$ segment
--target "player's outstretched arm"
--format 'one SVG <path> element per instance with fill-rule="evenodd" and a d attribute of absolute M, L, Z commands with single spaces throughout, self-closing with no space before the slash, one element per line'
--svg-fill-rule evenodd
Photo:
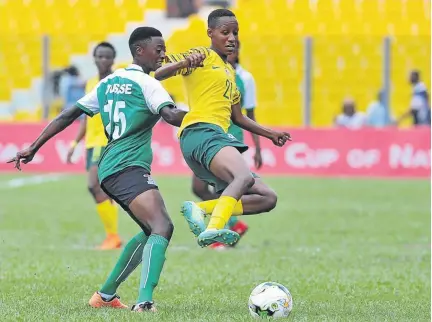
<path fill-rule="evenodd" d="M 180 127 L 183 119 L 187 112 L 178 109 L 174 106 L 173 105 L 169 105 L 167 106 L 162 108 L 160 112 L 161 117 L 168 123 L 174 126 L 179 127 Z"/>
<path fill-rule="evenodd" d="M 258 124 L 242 114 L 241 109 L 240 102 L 232 106 L 232 113 L 231 118 L 234 124 L 250 132 L 269 139 L 277 146 L 283 146 L 287 141 L 291 141 L 291 137 L 289 133 L 285 132 L 279 132 L 269 129 Z"/>
<path fill-rule="evenodd" d="M 19 170 L 21 170 L 20 164 L 21 160 L 24 164 L 31 162 L 34 156 L 39 149 L 50 139 L 70 125 L 76 119 L 84 113 L 78 106 L 74 106 L 64 111 L 48 124 L 36 140 L 27 148 L 23 150 L 18 152 L 14 158 L 10 159 L 7 163 L 15 162 L 15 167 Z"/>
<path fill-rule="evenodd" d="M 72 157 L 75 149 L 78 143 L 84 138 L 86 133 L 87 117 L 84 117 L 80 123 L 79 129 L 76 137 L 74 141 L 73 140 L 67 154 L 67 163 L 72 163 Z"/>
<path fill-rule="evenodd" d="M 178 75 L 178 74 L 187 75 L 191 73 L 192 69 L 199 67 L 201 67 L 204 60 L 206 58 L 204 54 L 200 53 L 192 53 L 181 57 L 185 57 L 176 63 L 171 61 L 168 55 L 167 57 L 168 63 L 156 70 L 154 77 L 160 81 Z"/>
<path fill-rule="evenodd" d="M 154 75 L 155 78 L 160 81 L 167 79 L 176 75 L 177 75 L 180 70 L 188 68 L 187 62 L 188 61 L 184 60 L 182 61 L 173 63 L 169 63 L 164 65 L 158 69 L 156 71 Z"/>
<path fill-rule="evenodd" d="M 255 152 L 254 159 L 255 167 L 258 169 L 260 169 L 262 165 L 262 162 L 261 149 L 259 136 L 253 133 L 251 133 L 252 137 L 255 147 Z M 256 122 L 255 116 L 254 109 L 247 109 L 246 112 L 247 117 L 253 121 Z"/>

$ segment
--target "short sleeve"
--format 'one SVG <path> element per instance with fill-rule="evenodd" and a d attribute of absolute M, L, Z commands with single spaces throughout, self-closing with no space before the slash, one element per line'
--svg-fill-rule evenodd
<path fill-rule="evenodd" d="M 234 92 L 232 105 L 236 105 L 236 104 L 240 103 L 241 99 L 241 94 L 237 87 L 236 87 Z"/>
<path fill-rule="evenodd" d="M 196 47 L 184 53 L 176 54 L 167 54 L 165 58 L 165 63 L 172 63 L 179 62 L 186 59 L 189 55 L 196 53 L 200 53 L 207 57 L 210 55 L 210 51 L 208 48 L 204 47 Z M 180 75 L 185 76 L 192 74 L 192 72 L 197 69 L 195 68 L 183 68 L 185 69 L 178 70 L 176 74 L 176 75 Z"/>
<path fill-rule="evenodd" d="M 158 114 L 163 107 L 171 105 L 175 105 L 171 97 L 168 93 L 163 87 L 161 83 L 155 79 L 149 77 L 147 83 L 142 85 L 144 98 L 149 109 L 153 114 Z"/>
<path fill-rule="evenodd" d="M 250 73 L 246 79 L 245 80 L 244 85 L 243 106 L 241 106 L 247 110 L 250 110 L 255 108 L 257 104 L 256 93 L 256 88 L 255 81 L 252 75 Z"/>
<path fill-rule="evenodd" d="M 86 114 L 91 117 L 92 117 L 100 112 L 100 108 L 97 95 L 97 91 L 99 87 L 100 86 L 96 86 L 87 94 L 76 103 L 77 106 Z"/>

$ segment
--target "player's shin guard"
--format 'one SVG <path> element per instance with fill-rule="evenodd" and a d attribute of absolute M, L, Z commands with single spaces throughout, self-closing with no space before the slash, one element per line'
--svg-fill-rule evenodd
<path fill-rule="evenodd" d="M 211 216 L 207 229 L 223 229 L 230 218 L 237 203 L 238 203 L 236 199 L 230 196 L 221 196 Z"/>
<path fill-rule="evenodd" d="M 119 286 L 132 272 L 142 261 L 142 256 L 144 247 L 149 238 L 144 232 L 141 232 L 136 235 L 128 242 L 120 256 L 114 268 L 110 274 L 108 278 L 100 290 L 100 293 L 111 295 L 115 294 Z"/>
<path fill-rule="evenodd" d="M 160 276 L 165 260 L 165 253 L 169 243 L 167 239 L 159 235 L 151 234 L 146 244 L 142 255 L 143 261 L 140 285 L 139 295 L 137 303 L 152 301 L 153 292 L 158 283 Z"/>

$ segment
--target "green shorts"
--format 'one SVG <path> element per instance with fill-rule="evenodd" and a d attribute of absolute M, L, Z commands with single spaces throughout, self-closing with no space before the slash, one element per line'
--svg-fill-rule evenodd
<path fill-rule="evenodd" d="M 211 173 L 210 168 L 210 164 L 215 155 L 223 148 L 227 146 L 235 147 L 241 153 L 245 152 L 248 148 L 246 145 L 240 142 L 233 136 L 224 132 L 220 126 L 207 123 L 198 123 L 187 127 L 183 131 L 180 138 L 180 147 L 186 162 L 195 175 L 202 180 L 215 187 L 215 191 L 219 192 L 225 189 L 228 184 Z"/>
<path fill-rule="evenodd" d="M 244 137 L 243 130 L 239 127 L 231 122 L 231 124 L 229 128 L 228 129 L 227 133 L 232 134 L 236 139 L 242 143 L 244 143 Z"/>
<path fill-rule="evenodd" d="M 106 147 L 104 146 L 96 146 L 92 148 L 88 148 L 86 154 L 86 169 L 87 171 L 93 166 L 97 165 L 100 159 L 100 158 L 104 151 Z"/>

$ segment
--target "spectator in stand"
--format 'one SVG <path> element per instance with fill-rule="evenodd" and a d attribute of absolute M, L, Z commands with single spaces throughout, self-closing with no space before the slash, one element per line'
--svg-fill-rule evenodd
<path fill-rule="evenodd" d="M 85 81 L 80 77 L 78 69 L 74 66 L 70 66 L 64 70 L 64 74 L 61 77 L 59 85 L 60 96 L 62 97 L 63 101 L 63 110 L 67 109 L 75 105 L 75 103 L 85 95 Z"/>
<path fill-rule="evenodd" d="M 335 119 L 335 126 L 338 127 L 352 129 L 358 129 L 362 127 L 366 124 L 366 118 L 365 114 L 361 112 L 357 112 L 354 100 L 350 98 L 346 98 L 343 102 L 342 109 L 342 113 L 338 115 Z"/>
<path fill-rule="evenodd" d="M 412 117 L 413 123 L 415 126 L 424 125 L 431 125 L 431 111 L 429 99 L 429 94 L 425 85 L 420 79 L 420 73 L 417 69 L 410 72 L 410 78 L 409 80 L 413 88 L 413 91 L 409 109 L 397 120 L 398 124 L 408 117 Z"/>
<path fill-rule="evenodd" d="M 377 128 L 384 127 L 390 124 L 392 120 L 390 115 L 390 111 L 387 111 L 384 102 L 384 92 L 380 91 L 377 96 L 377 100 L 370 103 L 367 109 L 366 118 L 366 122 L 367 126 L 373 127 Z"/>

